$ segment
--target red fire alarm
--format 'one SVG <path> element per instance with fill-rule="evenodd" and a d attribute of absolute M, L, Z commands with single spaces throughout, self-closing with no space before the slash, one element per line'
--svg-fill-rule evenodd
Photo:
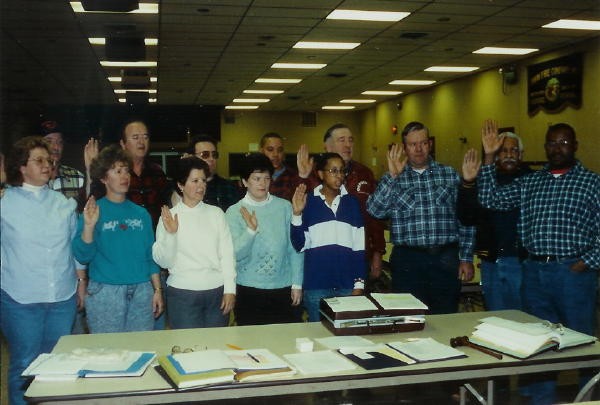
<path fill-rule="evenodd" d="M 397 135 L 398 131 L 398 129 L 397 125 L 394 124 L 391 128 L 392 135 Z"/>

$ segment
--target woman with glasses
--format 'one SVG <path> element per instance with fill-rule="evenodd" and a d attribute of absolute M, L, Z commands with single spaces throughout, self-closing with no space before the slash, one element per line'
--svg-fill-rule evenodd
<path fill-rule="evenodd" d="M 341 156 L 336 153 L 324 153 L 318 157 L 316 164 L 317 174 L 321 181 L 320 185 L 307 195 L 306 186 L 302 184 L 297 187 L 292 200 L 293 212 L 291 231 L 292 242 L 297 251 L 304 252 L 304 305 L 307 311 L 309 321 L 319 321 L 319 305 L 321 298 L 335 296 L 358 295 L 363 293 L 366 264 L 365 257 L 364 223 L 358 200 L 348 193 L 344 185 L 345 165 Z"/>
<path fill-rule="evenodd" d="M 53 170 L 48 145 L 41 137 L 30 136 L 21 139 L 14 144 L 11 152 L 7 155 L 6 168 L 7 180 L 11 187 L 7 188 L 2 198 L 0 214 L 1 254 L 0 327 L 8 342 L 10 361 L 8 378 L 10 404 L 25 404 L 22 371 L 41 353 L 50 352 L 61 336 L 70 334 L 76 313 L 78 282 L 75 262 L 70 248 L 76 225 L 76 203 L 74 199 L 68 199 L 60 193 L 49 189 L 47 185 Z"/>
<path fill-rule="evenodd" d="M 96 201 L 94 197 L 90 197 L 79 220 L 77 232 L 72 244 L 75 256 L 79 261 L 88 265 L 89 281 L 86 300 L 87 321 L 91 333 L 145 331 L 154 329 L 154 319 L 163 312 L 163 302 L 158 267 L 152 259 L 152 245 L 154 241 L 154 235 L 151 217 L 147 210 L 127 199 L 127 194 L 130 186 L 132 162 L 129 154 L 119 146 L 113 145 L 103 149 L 92 162 L 90 168 L 90 175 L 93 182 L 100 182 L 105 190 L 105 196 Z"/>
<path fill-rule="evenodd" d="M 291 219 L 291 205 L 288 201 L 270 194 L 269 190 L 273 168 L 271 161 L 264 154 L 253 154 L 246 157 L 241 175 L 243 183 L 247 190 L 245 197 L 228 209 L 226 215 L 232 234 L 237 262 L 237 301 L 235 311 L 237 325 L 251 325 L 300 322 L 301 314 L 299 307 L 302 296 L 303 260 L 302 255 L 296 252 L 291 244 L 289 226 Z"/>
<path fill-rule="evenodd" d="M 153 257 L 160 266 L 169 269 L 166 294 L 168 319 L 172 329 L 216 327 L 227 326 L 230 311 L 234 308 L 236 290 L 235 281 L 236 273 L 232 241 L 225 215 L 221 209 L 203 202 L 209 168 L 205 162 L 193 155 L 180 159 L 177 163 L 174 178 L 181 200 L 170 210 L 164 205 L 156 232 L 156 241 L 153 246 Z"/>

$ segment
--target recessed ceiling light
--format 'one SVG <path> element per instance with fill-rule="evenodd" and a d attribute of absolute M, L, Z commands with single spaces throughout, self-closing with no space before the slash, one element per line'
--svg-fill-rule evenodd
<path fill-rule="evenodd" d="M 151 103 L 155 103 L 157 102 L 157 98 L 150 98 L 147 100 Z"/>
<path fill-rule="evenodd" d="M 538 51 L 540 49 L 526 48 L 520 48 L 498 47 L 484 47 L 471 53 L 478 54 L 496 54 L 517 55 L 523 55 Z"/>
<path fill-rule="evenodd" d="M 224 109 L 232 109 L 247 110 L 258 109 L 259 106 L 255 105 L 229 105 L 224 107 L 226 108 Z"/>
<path fill-rule="evenodd" d="M 391 85 L 429 85 L 434 83 L 437 81 L 431 80 L 394 80 L 388 83 Z"/>
<path fill-rule="evenodd" d="M 111 82 L 121 82 L 122 80 L 122 78 L 120 77 L 108 77 L 108 80 Z"/>
<path fill-rule="evenodd" d="M 150 77 L 150 82 L 157 82 L 157 77 Z"/>
<path fill-rule="evenodd" d="M 106 39 L 102 37 L 91 37 L 93 38 L 88 38 L 88 41 L 93 45 L 105 45 L 106 41 Z M 146 46 L 154 46 L 158 45 L 158 39 L 156 38 L 145 38 L 144 41 Z"/>
<path fill-rule="evenodd" d="M 100 61 L 101 66 L 108 67 L 156 67 L 158 62 L 154 61 L 139 61 L 135 62 L 115 61 Z"/>
<path fill-rule="evenodd" d="M 339 103 L 372 103 L 377 101 L 374 99 L 343 99 L 339 101 L 341 102 Z"/>
<path fill-rule="evenodd" d="M 402 91 L 365 91 L 360 94 L 367 95 L 385 95 L 383 96 L 397 95 L 402 94 Z"/>
<path fill-rule="evenodd" d="M 361 43 L 333 42 L 318 42 L 302 41 L 298 41 L 292 48 L 305 49 L 323 49 L 340 50 L 338 49 L 346 50 L 353 49 L 359 46 Z"/>
<path fill-rule="evenodd" d="M 325 110 L 350 110 L 355 108 L 355 106 L 322 106 L 322 109 Z"/>
<path fill-rule="evenodd" d="M 294 84 L 299 83 L 303 80 L 301 79 L 288 79 L 268 78 L 260 78 L 255 80 L 256 83 L 271 83 L 290 84 Z"/>
<path fill-rule="evenodd" d="M 586 20 L 577 20 L 565 19 L 561 19 L 542 26 L 544 28 L 570 29 L 591 30 L 600 30 L 600 21 Z"/>
<path fill-rule="evenodd" d="M 278 69 L 319 69 L 323 68 L 328 65 L 327 64 L 305 63 L 275 63 L 271 65 L 271 68 Z"/>
<path fill-rule="evenodd" d="M 266 103 L 270 101 L 270 99 L 266 98 L 237 98 L 233 99 L 234 104 L 235 103 Z"/>
<path fill-rule="evenodd" d="M 156 89 L 116 89 L 113 91 L 117 94 L 124 94 L 128 92 L 146 92 L 150 94 L 154 94 L 158 92 L 157 91 Z"/>
<path fill-rule="evenodd" d="M 120 98 L 119 97 L 118 102 L 122 103 L 126 103 L 126 98 Z"/>
<path fill-rule="evenodd" d="M 154 14 L 159 14 L 159 5 L 156 3 L 139 3 L 138 9 L 125 13 L 133 13 Z M 96 13 L 114 13 L 116 12 L 100 11 L 86 11 L 81 3 L 82 2 L 75 1 L 73 2 L 69 2 L 74 12 L 79 13 L 85 13 L 89 12 Z"/>
<path fill-rule="evenodd" d="M 243 93 L 250 94 L 281 94 L 285 92 L 282 90 L 244 90 Z"/>
<path fill-rule="evenodd" d="M 338 9 L 333 11 L 326 17 L 327 19 L 348 20 L 373 21 L 380 21 L 397 22 L 411 14 L 407 12 L 395 12 L 379 11 L 357 10 Z"/>
<path fill-rule="evenodd" d="M 425 71 L 432 72 L 470 72 L 479 69 L 479 67 L 457 66 L 432 66 L 426 69 L 425 70 Z"/>

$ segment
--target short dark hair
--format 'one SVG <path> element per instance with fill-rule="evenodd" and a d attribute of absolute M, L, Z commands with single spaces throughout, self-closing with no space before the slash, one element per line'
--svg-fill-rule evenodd
<path fill-rule="evenodd" d="M 195 156 L 187 156 L 189 157 L 181 158 L 177 163 L 175 169 L 175 173 L 173 177 L 177 184 L 184 185 L 187 181 L 192 170 L 197 169 L 203 171 L 206 178 L 210 177 L 210 171 L 207 163 L 201 159 Z M 177 193 L 181 195 L 182 193 L 180 189 L 177 186 L 176 189 Z"/>
<path fill-rule="evenodd" d="M 146 122 L 140 117 L 134 116 L 127 118 L 122 124 L 120 128 L 120 137 L 123 142 L 127 141 L 125 131 L 126 127 L 133 123 L 140 123 L 144 125 L 148 128 L 148 126 Z M 148 130 L 150 133 L 149 129 Z"/>
<path fill-rule="evenodd" d="M 350 129 L 346 124 L 340 123 L 336 123 L 338 124 L 335 124 L 326 130 L 326 131 L 323 138 L 323 142 L 325 142 L 331 137 L 334 130 L 346 128 L 346 129 Z"/>
<path fill-rule="evenodd" d="M 574 141 L 576 141 L 576 134 L 574 128 L 568 124 L 564 123 L 558 123 L 548 127 L 548 129 L 546 133 L 546 137 L 547 137 L 552 133 L 560 131 L 563 131 L 569 133 L 573 140 Z"/>
<path fill-rule="evenodd" d="M 245 157 L 243 166 L 240 175 L 244 180 L 248 180 L 251 174 L 255 172 L 268 172 L 271 176 L 274 172 L 274 168 L 271 162 L 264 154 L 258 153 L 251 153 Z"/>
<path fill-rule="evenodd" d="M 96 158 L 91 162 L 90 169 L 90 176 L 92 180 L 97 182 L 104 178 L 109 170 L 117 163 L 125 163 L 131 170 L 133 166 L 130 155 L 118 145 L 111 145 L 102 149 Z"/>
<path fill-rule="evenodd" d="M 343 162 L 344 162 L 343 158 L 337 153 L 330 152 L 326 152 L 318 155 L 315 160 L 316 166 L 316 170 L 321 171 L 323 171 L 329 160 L 335 158 L 339 159 Z"/>
<path fill-rule="evenodd" d="M 414 122 L 409 122 L 404 128 L 402 131 L 402 135 L 403 141 L 407 135 L 412 132 L 416 131 L 425 130 L 427 134 L 428 138 L 429 136 L 429 130 L 423 123 L 416 121 L 412 121 Z"/>
<path fill-rule="evenodd" d="M 283 139 L 282 136 L 275 132 L 268 132 L 261 137 L 259 145 L 261 148 L 264 147 L 265 143 L 266 143 L 267 139 L 272 138 L 276 138 L 282 141 L 283 143 Z"/>
<path fill-rule="evenodd" d="M 63 132 L 61 127 L 56 121 L 52 120 L 44 120 L 40 125 L 40 130 L 43 137 L 52 133 L 59 133 L 63 136 Z"/>
<path fill-rule="evenodd" d="M 208 135 L 196 135 L 191 138 L 191 139 L 188 145 L 186 152 L 190 154 L 195 154 L 195 145 L 198 143 L 202 142 L 206 142 L 210 143 L 214 145 L 216 150 L 218 149 L 218 145 L 217 147 L 218 142 L 212 137 Z"/>
<path fill-rule="evenodd" d="M 21 186 L 23 182 L 23 177 L 20 170 L 21 166 L 25 166 L 30 156 L 30 152 L 34 149 L 39 148 L 43 148 L 50 154 L 48 143 L 40 136 L 27 136 L 18 140 L 12 145 L 10 153 L 6 157 L 6 171 L 7 183 L 13 186 Z"/>

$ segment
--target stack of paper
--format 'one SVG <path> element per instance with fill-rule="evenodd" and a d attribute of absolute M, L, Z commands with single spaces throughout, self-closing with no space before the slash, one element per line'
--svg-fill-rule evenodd
<path fill-rule="evenodd" d="M 24 376 L 35 376 L 36 380 L 44 381 L 71 380 L 81 377 L 125 377 L 142 375 L 156 356 L 154 352 L 144 352 L 107 349 L 76 349 L 69 353 L 49 354 L 40 354 L 22 374 Z"/>

